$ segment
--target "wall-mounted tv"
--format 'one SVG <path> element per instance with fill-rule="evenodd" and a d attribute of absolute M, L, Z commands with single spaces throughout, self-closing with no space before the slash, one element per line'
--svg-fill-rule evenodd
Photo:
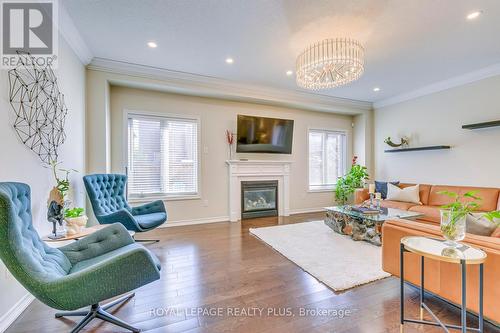
<path fill-rule="evenodd" d="M 269 118 L 243 115 L 238 115 L 237 128 L 237 146 L 236 151 L 239 153 L 266 153 L 291 154 L 292 150 L 294 120 Z"/>

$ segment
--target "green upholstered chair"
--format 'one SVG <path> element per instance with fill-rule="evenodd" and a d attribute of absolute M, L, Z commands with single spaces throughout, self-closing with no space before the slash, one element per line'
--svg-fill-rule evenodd
<path fill-rule="evenodd" d="M 136 232 L 143 232 L 152 230 L 164 223 L 167 219 L 167 213 L 163 201 L 159 200 L 136 207 L 131 207 L 128 203 L 126 197 L 126 192 L 127 176 L 119 174 L 94 174 L 83 177 L 85 187 L 95 215 L 100 224 L 121 223 L 129 230 Z M 158 242 L 158 240 L 136 240 L 139 241 L 151 241 Z"/>
<path fill-rule="evenodd" d="M 46 305 L 59 310 L 70 311 L 89 306 L 91 310 L 61 313 L 57 313 L 55 317 L 82 316 L 83 320 L 71 331 L 78 332 L 96 317 L 135 332 L 141 331 L 110 314 L 106 310 L 131 298 L 134 294 L 125 295 L 105 305 L 99 305 L 102 301 L 128 292 L 160 278 L 160 265 L 157 258 L 141 245 L 136 244 L 122 224 L 113 224 L 82 239 L 60 248 L 49 247 L 40 238 L 32 224 L 30 189 L 27 184 L 8 182 L 0 183 L 0 258 L 12 274 L 29 292 Z"/>

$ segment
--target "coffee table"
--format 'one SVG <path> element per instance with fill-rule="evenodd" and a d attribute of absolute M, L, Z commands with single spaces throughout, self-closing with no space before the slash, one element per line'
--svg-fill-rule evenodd
<path fill-rule="evenodd" d="M 382 240 L 382 235 L 381 231 L 383 223 L 387 220 L 395 218 L 408 219 L 415 219 L 425 214 L 414 212 L 391 208 L 380 208 L 380 213 L 376 214 L 364 214 L 360 212 L 352 210 L 352 206 L 347 205 L 343 206 L 325 207 L 326 213 L 325 224 L 331 228 L 337 233 L 351 236 L 353 240 L 359 241 L 361 240 L 369 242 L 380 247 Z"/>

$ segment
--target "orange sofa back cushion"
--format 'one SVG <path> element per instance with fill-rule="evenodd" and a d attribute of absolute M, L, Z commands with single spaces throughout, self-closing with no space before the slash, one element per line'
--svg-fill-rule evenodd
<path fill-rule="evenodd" d="M 428 205 L 435 206 L 440 206 L 448 204 L 454 201 L 453 199 L 445 195 L 440 194 L 437 192 L 444 191 L 450 191 L 458 193 L 460 196 L 470 191 L 477 191 L 476 195 L 481 198 L 479 211 L 493 211 L 498 209 L 500 203 L 499 200 L 500 189 L 495 188 L 473 187 L 449 186 L 433 185 L 430 190 Z"/>

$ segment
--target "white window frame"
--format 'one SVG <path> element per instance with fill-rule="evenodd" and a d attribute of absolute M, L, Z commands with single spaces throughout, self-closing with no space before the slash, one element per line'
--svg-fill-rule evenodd
<path fill-rule="evenodd" d="M 201 116 L 178 114 L 147 111 L 124 109 L 123 116 L 123 164 L 124 172 L 127 173 L 129 156 L 128 141 L 129 143 L 128 119 L 132 116 L 146 117 L 167 118 L 176 118 L 186 120 L 196 121 L 197 125 L 197 145 L 198 149 L 197 154 L 197 192 L 193 194 L 188 194 L 170 195 L 166 194 L 150 195 L 139 197 L 128 198 L 128 202 L 135 203 L 148 202 L 152 200 L 162 200 L 166 201 L 185 200 L 194 200 L 202 198 L 201 177 L 202 159 L 201 148 L 202 150 L 201 141 Z"/>
<path fill-rule="evenodd" d="M 349 134 L 347 130 L 337 129 L 327 129 L 323 128 L 309 127 L 306 134 L 307 150 L 307 192 L 313 193 L 322 192 L 330 192 L 335 190 L 335 183 L 328 187 L 327 184 L 324 188 L 316 189 L 312 189 L 310 182 L 310 144 L 309 140 L 310 132 L 315 132 L 332 133 L 344 135 L 343 149 L 343 153 L 342 160 L 343 158 L 342 173 L 341 177 L 346 174 L 347 170 L 348 145 L 349 139 Z"/>

